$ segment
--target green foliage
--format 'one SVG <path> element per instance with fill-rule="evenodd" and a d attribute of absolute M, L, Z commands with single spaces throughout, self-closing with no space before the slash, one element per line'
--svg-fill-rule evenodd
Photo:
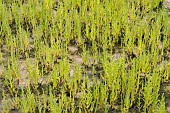
<path fill-rule="evenodd" d="M 18 110 L 24 113 L 33 113 L 37 112 L 42 113 L 81 112 L 85 113 L 100 112 L 132 112 L 135 108 L 136 112 L 153 113 L 157 112 L 166 113 L 165 99 L 167 98 L 160 92 L 162 83 L 169 82 L 170 70 L 170 34 L 169 17 L 166 11 L 162 0 L 56 0 L 0 0 L 0 86 L 2 81 L 3 94 L 0 90 L 0 103 L 3 99 L 2 109 L 3 108 L 2 112 L 10 112 L 10 110 Z M 8 102 L 8 98 L 13 101 Z"/>

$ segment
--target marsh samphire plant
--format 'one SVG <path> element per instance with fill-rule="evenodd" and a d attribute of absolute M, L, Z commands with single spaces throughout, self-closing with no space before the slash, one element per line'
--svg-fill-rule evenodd
<path fill-rule="evenodd" d="M 163 88 L 169 83 L 170 69 L 170 19 L 163 0 L 73 0 L 0 0 L 0 91 L 0 112 L 7 113 L 14 111 L 25 113 L 71 113 L 91 113 L 106 112 L 104 113 L 119 112 L 125 113 L 129 112 L 162 113 L 168 112 L 168 91 Z"/>

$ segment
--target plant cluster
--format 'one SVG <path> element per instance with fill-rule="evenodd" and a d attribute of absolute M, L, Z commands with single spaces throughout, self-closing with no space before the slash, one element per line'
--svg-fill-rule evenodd
<path fill-rule="evenodd" d="M 9 113 L 13 110 L 24 113 L 62 113 L 76 113 L 121 112 L 130 112 L 134 111 L 148 113 L 166 113 L 165 95 L 161 91 L 161 85 L 165 83 L 169 83 L 170 78 L 170 19 L 163 0 L 0 0 L 0 86 L 0 112 Z"/>

